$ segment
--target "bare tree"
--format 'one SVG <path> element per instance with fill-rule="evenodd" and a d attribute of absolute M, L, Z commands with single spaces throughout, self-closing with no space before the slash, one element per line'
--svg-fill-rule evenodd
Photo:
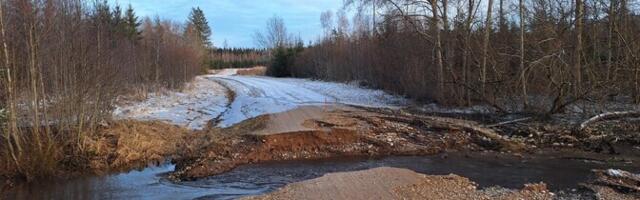
<path fill-rule="evenodd" d="M 289 45 L 290 41 L 291 41 L 291 37 L 287 31 L 284 21 L 281 17 L 274 16 L 268 20 L 266 25 L 266 29 L 264 32 L 256 31 L 254 35 L 254 39 L 257 45 L 261 46 L 263 48 L 268 49 L 272 49 Z"/>
<path fill-rule="evenodd" d="M 324 13 L 323 11 L 320 18 L 321 26 L 324 31 L 325 36 L 329 36 L 333 27 L 332 26 L 333 18 L 332 20 L 332 15 L 333 15 L 331 11 L 325 11 Z"/>
<path fill-rule="evenodd" d="M 7 142 L 7 146 L 9 149 L 9 153 L 14 161 L 16 165 L 19 165 L 18 157 L 22 154 L 22 147 L 19 134 L 17 123 L 15 95 L 14 86 L 15 88 L 14 77 L 14 73 L 12 73 L 12 69 L 10 60 L 8 44 L 7 43 L 7 36 L 5 28 L 4 15 L 4 7 L 3 3 L 0 3 L 0 33 L 2 37 L 3 56 L 4 64 L 4 68 L 6 75 L 6 81 L 4 84 L 6 88 L 7 92 L 8 114 L 9 114 L 8 123 L 9 129 L 5 131 L 5 138 Z M 15 143 L 15 149 L 13 148 Z"/>

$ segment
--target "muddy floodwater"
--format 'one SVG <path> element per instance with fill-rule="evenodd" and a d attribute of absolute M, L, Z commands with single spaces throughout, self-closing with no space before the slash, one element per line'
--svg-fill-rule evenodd
<path fill-rule="evenodd" d="M 592 169 L 618 168 L 637 173 L 640 168 L 637 162 L 621 159 L 614 162 L 590 158 L 586 160 L 579 156 L 566 157 L 544 156 L 527 156 L 523 158 L 492 153 L 488 154 L 472 153 L 474 154 L 450 153 L 433 156 L 409 157 L 391 157 L 375 159 L 367 158 L 347 158 L 327 160 L 278 162 L 241 166 L 231 172 L 195 181 L 174 183 L 166 179 L 166 175 L 174 169 L 173 165 L 168 164 L 157 167 L 150 167 L 143 170 L 100 177 L 88 177 L 62 181 L 42 181 L 26 185 L 20 185 L 2 196 L 8 199 L 232 199 L 244 196 L 268 193 L 291 183 L 316 178 L 328 173 L 361 170 L 385 166 L 410 169 L 422 173 L 436 175 L 444 175 L 452 173 L 467 177 L 482 187 L 487 187 L 495 185 L 513 189 L 520 188 L 526 183 L 543 182 L 547 183 L 552 191 L 564 190 L 569 191 L 573 188 L 577 188 L 579 183 L 589 180 Z"/>

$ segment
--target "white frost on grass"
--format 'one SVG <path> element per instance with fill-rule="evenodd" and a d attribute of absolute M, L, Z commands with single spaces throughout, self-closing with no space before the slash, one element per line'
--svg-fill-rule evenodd
<path fill-rule="evenodd" d="M 404 98 L 393 96 L 378 90 L 363 89 L 353 85 L 346 84 L 315 81 L 304 79 L 282 78 L 275 78 L 255 76 L 229 76 L 219 77 L 211 77 L 209 78 L 217 80 L 235 92 L 235 100 L 231 105 L 230 109 L 223 114 L 219 126 L 223 127 L 227 127 L 240 122 L 246 119 L 265 114 L 282 112 L 296 108 L 300 106 L 307 105 L 342 104 L 356 105 L 374 107 L 397 107 L 402 106 L 407 102 Z"/>
<path fill-rule="evenodd" d="M 165 94 L 151 94 L 147 100 L 129 105 L 117 107 L 114 113 L 115 117 L 121 119 L 152 120 L 158 120 L 163 121 L 193 129 L 201 129 L 205 127 L 209 121 L 217 117 L 226 110 L 226 106 L 228 102 L 226 95 L 226 89 L 222 86 L 206 78 L 206 76 L 198 76 L 181 92 L 169 92 Z"/>

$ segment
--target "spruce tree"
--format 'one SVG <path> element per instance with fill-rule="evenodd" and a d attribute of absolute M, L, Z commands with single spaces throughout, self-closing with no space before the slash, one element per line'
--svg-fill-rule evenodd
<path fill-rule="evenodd" d="M 198 7 L 194 8 L 193 7 L 189 17 L 189 21 L 188 23 L 193 26 L 196 32 L 197 39 L 198 39 L 201 44 L 205 47 L 211 47 L 212 45 L 209 39 L 212 33 L 207 20 L 205 16 L 203 11 Z"/>
<path fill-rule="evenodd" d="M 107 1 L 105 0 L 101 2 L 100 1 L 96 1 L 95 9 L 95 13 L 93 15 L 94 25 L 100 27 L 100 28 L 109 30 L 110 27 L 112 23 L 112 17 L 113 17 L 109 6 Z"/>
<path fill-rule="evenodd" d="M 141 23 L 138 17 L 135 13 L 134 10 L 130 4 L 129 5 L 125 13 L 124 19 L 125 29 L 124 27 L 126 37 L 133 41 L 137 41 L 141 39 L 141 33 L 138 29 L 138 28 L 141 24 Z"/>
<path fill-rule="evenodd" d="M 120 6 L 121 5 L 117 5 L 113 8 L 112 15 L 112 19 L 111 21 L 114 28 L 120 29 L 122 24 L 123 24 L 122 14 L 122 10 Z"/>

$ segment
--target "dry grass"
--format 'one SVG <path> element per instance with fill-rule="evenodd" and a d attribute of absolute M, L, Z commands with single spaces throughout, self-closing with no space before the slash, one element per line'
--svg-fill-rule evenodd
<path fill-rule="evenodd" d="M 252 68 L 243 69 L 239 69 L 237 72 L 238 75 L 242 75 L 259 76 L 263 76 L 266 74 L 267 68 L 264 66 L 256 66 Z"/>
<path fill-rule="evenodd" d="M 208 141 L 204 134 L 199 132 L 193 132 L 184 128 L 161 122 L 149 122 L 129 121 L 125 120 L 109 123 L 105 123 L 93 134 L 84 140 L 85 149 L 74 148 L 73 140 L 64 145 L 45 145 L 45 147 L 51 147 L 49 151 L 30 153 L 28 159 L 19 160 L 21 165 L 0 165 L 0 179 L 6 179 L 7 184 L 0 183 L 0 186 L 9 185 L 15 181 L 31 181 L 47 177 L 71 177 L 86 174 L 103 174 L 111 172 L 128 170 L 147 166 L 151 164 L 159 164 L 168 159 L 173 159 L 181 152 L 193 150 L 205 143 L 196 140 Z"/>
<path fill-rule="evenodd" d="M 123 170 L 134 167 L 143 166 L 153 163 L 163 162 L 165 159 L 174 157 L 180 149 L 189 148 L 186 142 L 187 136 L 190 136 L 190 131 L 180 127 L 159 122 L 119 121 L 101 130 L 97 136 L 92 139 L 90 147 L 94 156 L 91 157 L 89 165 L 91 169 L 96 171 Z"/>

